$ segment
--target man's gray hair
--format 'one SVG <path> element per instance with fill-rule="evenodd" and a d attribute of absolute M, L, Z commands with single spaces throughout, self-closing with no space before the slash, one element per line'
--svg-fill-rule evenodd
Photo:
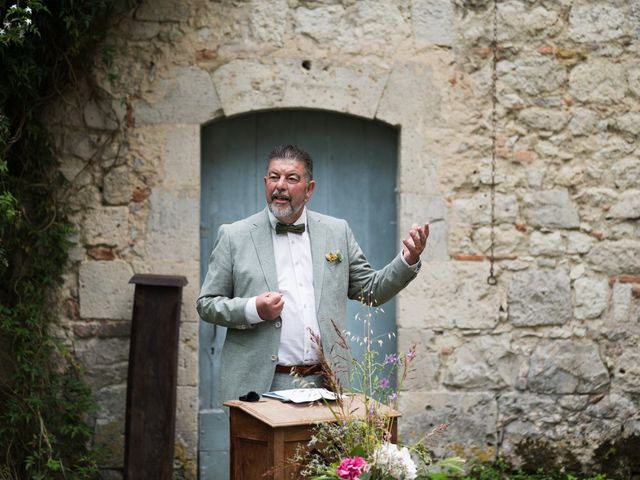
<path fill-rule="evenodd" d="M 304 163 L 305 175 L 308 181 L 313 180 L 313 161 L 308 153 L 295 145 L 288 144 L 286 145 L 278 145 L 269 153 L 268 160 L 268 165 L 272 160 L 277 159 L 294 160 Z"/>

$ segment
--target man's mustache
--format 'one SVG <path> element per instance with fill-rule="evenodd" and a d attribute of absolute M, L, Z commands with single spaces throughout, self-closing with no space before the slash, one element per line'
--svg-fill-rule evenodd
<path fill-rule="evenodd" d="M 272 201 L 273 200 L 277 198 L 278 199 L 282 199 L 289 200 L 291 199 L 289 194 L 285 192 L 276 190 L 274 190 L 271 196 Z"/>

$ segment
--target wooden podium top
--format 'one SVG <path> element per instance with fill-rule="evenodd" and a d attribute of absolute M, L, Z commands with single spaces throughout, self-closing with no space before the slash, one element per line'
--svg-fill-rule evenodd
<path fill-rule="evenodd" d="M 340 411 L 336 402 L 330 402 L 331 408 L 322 401 L 310 403 L 300 403 L 282 402 L 278 400 L 266 397 L 262 397 L 259 402 L 248 402 L 237 400 L 225 402 L 224 405 L 231 408 L 237 408 L 243 411 L 273 428 L 301 425 L 307 425 L 324 422 L 332 422 L 337 420 L 332 411 L 337 413 Z M 365 418 L 364 395 L 358 394 L 349 396 L 343 400 L 344 404 L 343 408 L 355 418 Z M 378 404 L 380 411 L 392 418 L 401 416 L 400 413 L 384 405 Z M 371 398 L 369 402 L 375 402 Z"/>

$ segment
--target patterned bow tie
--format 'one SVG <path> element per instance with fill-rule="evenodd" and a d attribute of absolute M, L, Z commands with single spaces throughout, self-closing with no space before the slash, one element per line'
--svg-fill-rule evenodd
<path fill-rule="evenodd" d="M 288 232 L 293 233 L 300 235 L 305 231 L 305 224 L 303 223 L 301 224 L 289 225 L 278 222 L 275 228 L 277 234 L 283 234 Z"/>

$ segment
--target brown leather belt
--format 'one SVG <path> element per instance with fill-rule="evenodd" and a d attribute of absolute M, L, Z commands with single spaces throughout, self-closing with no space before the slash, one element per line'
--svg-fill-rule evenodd
<path fill-rule="evenodd" d="M 283 373 L 295 375 L 303 377 L 305 376 L 321 374 L 322 370 L 321 364 L 311 364 L 309 365 L 293 365 L 295 366 L 276 365 L 275 371 L 278 373 Z"/>

